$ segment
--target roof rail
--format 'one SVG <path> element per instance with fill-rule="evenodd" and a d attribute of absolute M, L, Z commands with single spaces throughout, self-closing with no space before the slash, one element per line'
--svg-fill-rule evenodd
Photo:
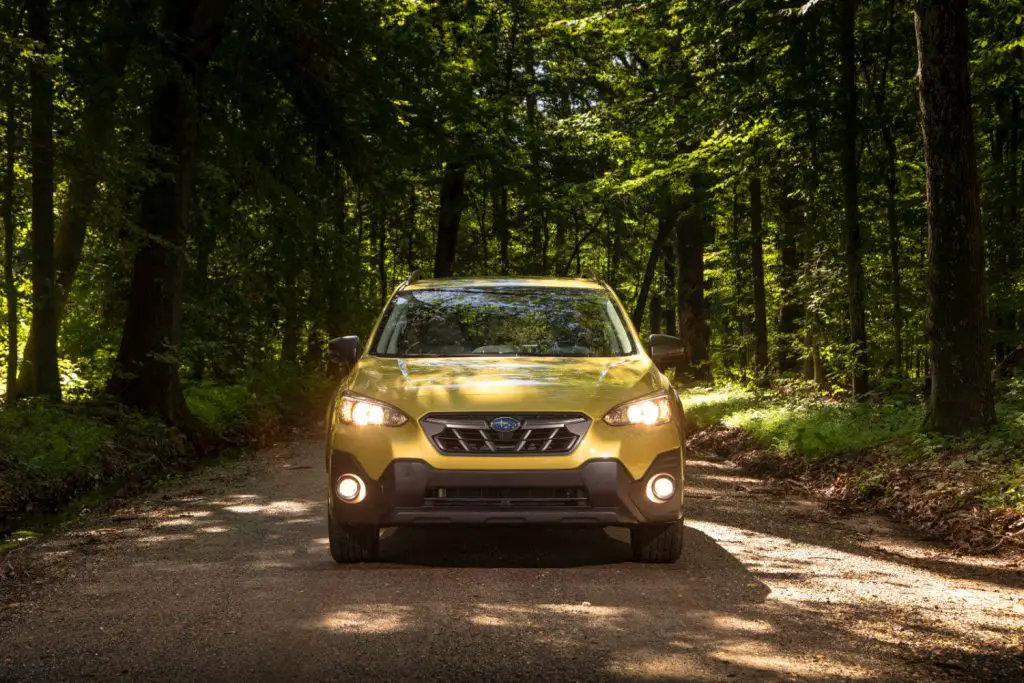
<path fill-rule="evenodd" d="M 609 292 L 614 293 L 614 289 L 602 278 L 598 276 L 591 270 L 582 271 L 581 277 L 594 282 Z"/>
<path fill-rule="evenodd" d="M 414 269 L 412 271 L 404 282 L 402 282 L 398 289 L 400 291 L 404 289 L 408 285 L 412 284 L 421 279 L 421 274 L 419 269 Z"/>

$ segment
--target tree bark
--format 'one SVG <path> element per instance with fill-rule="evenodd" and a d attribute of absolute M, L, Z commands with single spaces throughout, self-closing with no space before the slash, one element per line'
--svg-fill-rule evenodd
<path fill-rule="evenodd" d="M 284 306 L 284 318 L 282 328 L 281 354 L 280 358 L 283 363 L 294 364 L 298 361 L 298 351 L 301 333 L 300 331 L 299 298 L 296 269 L 287 266 L 283 284 Z"/>
<path fill-rule="evenodd" d="M 662 319 L 664 314 L 662 304 L 662 296 L 659 294 L 653 294 L 650 299 L 650 326 L 651 334 L 662 334 Z"/>
<path fill-rule="evenodd" d="M 755 344 L 754 365 L 755 380 L 760 384 L 766 384 L 768 380 L 768 342 L 763 241 L 763 213 L 762 184 L 760 178 L 755 175 L 750 181 L 751 261 L 753 284 L 754 322 L 754 340 Z"/>
<path fill-rule="evenodd" d="M 779 203 L 781 216 L 779 240 L 780 265 L 779 284 L 781 300 L 778 329 L 781 338 L 779 346 L 779 369 L 782 374 L 796 371 L 799 364 L 797 351 L 798 344 L 797 335 L 800 321 L 804 315 L 803 307 L 798 299 L 796 291 L 800 265 L 800 256 L 798 247 L 799 239 L 805 228 L 802 202 L 794 197 L 788 185 L 784 183 Z"/>
<path fill-rule="evenodd" d="M 9 401 L 16 396 L 16 384 L 19 353 L 18 342 L 19 320 L 19 303 L 14 268 L 14 256 L 16 227 L 15 218 L 15 167 L 18 136 L 13 74 L 9 74 L 5 87 L 4 99 L 5 113 L 5 125 L 4 192 L 3 210 L 4 230 L 4 285 L 7 307 L 7 328 L 8 346 L 6 358 L 6 395 Z"/>
<path fill-rule="evenodd" d="M 25 358 L 22 370 L 33 378 L 25 395 L 41 395 L 60 400 L 60 378 L 58 369 L 56 269 L 54 251 L 55 218 L 54 211 L 54 119 L 53 82 L 50 65 L 44 62 L 50 51 L 50 0 L 30 0 L 27 5 L 28 32 L 40 54 L 31 61 L 29 72 L 31 115 L 32 229 L 32 244 L 33 326 L 38 329 L 38 342 L 32 350 L 32 355 Z"/>
<path fill-rule="evenodd" d="M 677 326 L 678 321 L 677 310 L 678 273 L 677 262 L 678 241 L 677 236 L 671 235 L 663 245 L 663 256 L 665 290 L 664 295 L 665 305 L 662 311 L 663 321 L 658 324 L 664 325 L 666 335 L 677 336 L 679 332 Z"/>
<path fill-rule="evenodd" d="M 418 199 L 417 190 L 415 184 L 410 184 L 409 200 L 407 211 L 407 216 L 405 221 L 406 243 L 406 252 L 405 256 L 406 266 L 409 274 L 412 274 L 416 269 L 417 259 L 416 240 L 418 208 Z"/>
<path fill-rule="evenodd" d="M 886 125 L 883 132 L 886 151 L 886 213 L 888 229 L 888 246 L 891 276 L 890 285 L 890 295 L 893 319 L 894 349 L 894 375 L 901 380 L 905 375 L 903 341 L 904 315 L 902 297 L 901 244 L 901 233 L 898 208 L 898 200 L 899 182 L 897 169 L 898 153 L 894 136 L 890 127 Z"/>
<path fill-rule="evenodd" d="M 154 180 L 142 193 L 139 228 L 147 239 L 135 257 L 123 335 L 114 372 L 107 390 L 125 404 L 158 416 L 168 424 L 179 426 L 202 448 L 202 430 L 188 408 L 181 389 L 178 356 L 183 278 L 183 256 L 188 226 L 187 216 L 195 169 L 195 148 L 200 124 L 199 97 L 207 68 L 221 40 L 224 22 L 232 0 L 165 0 L 163 26 L 173 67 L 156 83 L 149 109 L 149 142 L 153 152 L 148 162 Z"/>
<path fill-rule="evenodd" d="M 387 215 L 380 215 L 378 218 L 379 223 L 377 239 L 378 243 L 377 256 L 377 266 L 380 289 L 379 308 L 383 309 L 387 302 L 389 296 L 388 285 L 388 277 L 386 265 L 387 259 Z"/>
<path fill-rule="evenodd" d="M 704 286 L 705 198 L 703 189 L 696 189 L 690 206 L 677 222 L 676 238 L 676 266 L 677 276 L 676 289 L 677 329 L 683 344 L 684 354 L 676 375 L 704 383 L 709 383 L 713 380 L 709 353 L 710 329 L 707 321 Z"/>
<path fill-rule="evenodd" d="M 465 206 L 465 184 L 466 168 L 459 162 L 449 161 L 445 163 L 440 194 L 440 207 L 435 256 L 434 277 L 451 277 L 454 272 L 461 216 Z"/>
<path fill-rule="evenodd" d="M 495 168 L 493 181 L 492 192 L 493 229 L 499 240 L 500 262 L 500 270 L 502 275 L 508 275 L 510 270 L 510 241 L 508 211 L 508 190 L 499 170 Z"/>
<path fill-rule="evenodd" d="M 869 364 L 865 306 L 865 288 L 863 268 L 863 245 L 860 221 L 859 198 L 859 158 L 858 154 L 859 112 L 856 71 L 857 67 L 855 28 L 858 0 L 841 0 L 839 14 L 840 90 L 840 113 L 842 124 L 841 148 L 844 201 L 844 222 L 848 303 L 851 341 L 855 350 L 855 366 L 852 373 L 852 391 L 855 396 L 863 396 L 869 389 Z"/>
<path fill-rule="evenodd" d="M 932 376 L 926 428 L 951 435 L 991 426 L 996 420 L 990 371 L 984 279 L 985 251 L 971 105 L 969 62 L 969 42 L 966 0 L 928 0 L 915 6 L 915 27 L 919 67 L 919 93 L 926 168 L 927 210 L 929 231 L 927 284 L 930 297 L 929 333 Z"/>
<path fill-rule="evenodd" d="M 658 215 L 658 229 L 655 239 L 652 244 L 644 274 L 631 317 L 634 325 L 638 330 L 642 325 L 644 312 L 656 271 L 664 246 L 673 226 L 675 219 L 674 209 L 667 204 Z"/>

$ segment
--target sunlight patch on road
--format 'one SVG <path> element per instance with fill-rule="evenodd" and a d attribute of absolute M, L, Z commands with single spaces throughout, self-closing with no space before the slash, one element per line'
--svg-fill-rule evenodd
<path fill-rule="evenodd" d="M 332 612 L 321 619 L 316 625 L 319 628 L 337 632 L 361 634 L 377 634 L 395 632 L 403 629 L 407 624 L 410 607 L 381 604 L 340 611 Z"/>
<path fill-rule="evenodd" d="M 190 540 L 194 538 L 193 534 L 189 533 L 179 533 L 175 534 L 157 534 L 145 536 L 138 539 L 137 542 L 145 544 L 154 544 L 178 541 Z"/>
<path fill-rule="evenodd" d="M 160 528 L 173 527 L 185 527 L 194 526 L 198 520 L 187 518 L 177 518 L 175 519 L 167 520 L 160 523 L 156 526 Z"/>
<path fill-rule="evenodd" d="M 724 663 L 739 666 L 751 670 L 781 674 L 789 676 L 802 676 L 813 677 L 820 673 L 820 667 L 812 658 L 784 655 L 771 645 L 754 640 L 737 640 L 713 652 L 712 658 Z M 843 680 L 864 680 L 877 678 L 877 672 L 872 672 L 858 667 L 850 661 L 844 661 L 842 665 Z"/>
<path fill-rule="evenodd" d="M 767 621 L 746 619 L 732 615 L 723 614 L 714 616 L 710 620 L 712 627 L 718 629 L 756 634 L 770 634 L 776 631 Z"/>
<path fill-rule="evenodd" d="M 476 625 L 493 627 L 508 626 L 508 622 L 504 619 L 489 615 L 474 615 L 469 618 L 470 622 Z"/>
<path fill-rule="evenodd" d="M 607 631 L 620 631 L 624 628 L 618 622 L 629 619 L 630 610 L 624 608 L 593 605 L 586 603 L 573 604 L 569 603 L 561 604 L 515 605 L 482 603 L 475 606 L 477 613 L 467 618 L 469 622 L 477 625 L 493 627 L 502 626 L 522 628 L 526 627 L 547 629 L 553 617 L 559 624 L 563 624 L 568 620 L 572 620 L 587 628 L 595 628 Z"/>
<path fill-rule="evenodd" d="M 242 514 L 262 514 L 276 516 L 299 515 L 308 515 L 314 507 L 314 503 L 299 501 L 274 501 L 266 504 L 249 503 L 228 505 L 223 508 L 227 511 Z"/>

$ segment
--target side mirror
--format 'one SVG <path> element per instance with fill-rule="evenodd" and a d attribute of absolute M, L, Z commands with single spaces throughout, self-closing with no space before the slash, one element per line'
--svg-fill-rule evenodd
<path fill-rule="evenodd" d="M 330 358 L 332 362 L 341 365 L 354 365 L 360 357 L 362 349 L 360 339 L 356 336 L 346 336 L 333 339 L 329 342 Z"/>
<path fill-rule="evenodd" d="M 663 372 L 668 368 L 676 364 L 684 354 L 684 348 L 682 342 L 679 338 L 667 335 L 658 334 L 654 334 L 649 337 L 650 355 L 656 367 Z"/>

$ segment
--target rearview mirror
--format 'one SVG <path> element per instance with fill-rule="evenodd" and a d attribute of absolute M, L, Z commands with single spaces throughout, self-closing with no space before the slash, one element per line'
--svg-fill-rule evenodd
<path fill-rule="evenodd" d="M 362 349 L 360 339 L 356 336 L 345 336 L 337 338 L 331 340 L 329 344 L 331 362 L 341 365 L 354 365 L 360 357 Z"/>
<path fill-rule="evenodd" d="M 684 355 L 684 348 L 682 342 L 679 338 L 673 336 L 658 334 L 654 334 L 649 337 L 650 355 L 656 367 L 663 372 L 670 367 L 676 364 Z"/>

